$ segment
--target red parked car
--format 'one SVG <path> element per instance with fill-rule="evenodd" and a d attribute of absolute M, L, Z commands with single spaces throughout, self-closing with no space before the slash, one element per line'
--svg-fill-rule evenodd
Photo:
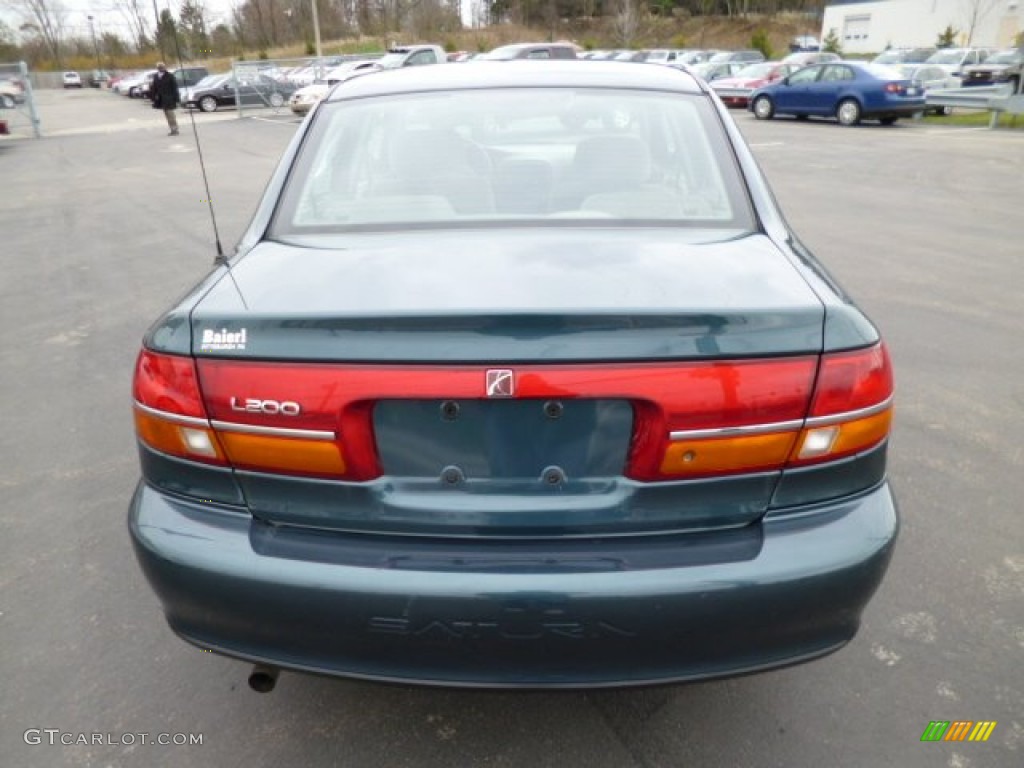
<path fill-rule="evenodd" d="M 784 78 L 800 67 L 791 64 L 778 62 L 762 62 L 749 65 L 734 76 L 717 79 L 709 84 L 727 106 L 743 108 L 747 106 L 750 95 L 755 89 Z"/>

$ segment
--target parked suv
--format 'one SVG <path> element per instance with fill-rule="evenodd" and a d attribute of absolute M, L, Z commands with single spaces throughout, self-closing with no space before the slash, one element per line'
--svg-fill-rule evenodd
<path fill-rule="evenodd" d="M 990 48 L 949 48 L 940 50 L 927 59 L 926 64 L 933 65 L 940 67 L 945 71 L 947 75 L 960 78 L 964 68 L 981 64 L 996 51 Z"/>
<path fill-rule="evenodd" d="M 410 46 L 396 46 L 388 49 L 387 53 L 376 62 L 381 69 L 395 69 L 403 67 L 447 63 L 447 53 L 438 45 L 412 45 Z"/>
<path fill-rule="evenodd" d="M 993 85 L 1004 83 L 1011 83 L 1015 93 L 1021 90 L 1022 70 L 1024 70 L 1024 49 L 1014 48 L 1000 51 L 990 56 L 981 64 L 963 69 L 962 82 L 964 86 Z"/>
<path fill-rule="evenodd" d="M 68 71 L 63 73 L 62 80 L 64 88 L 82 88 L 82 81 L 81 77 L 77 71 Z"/>

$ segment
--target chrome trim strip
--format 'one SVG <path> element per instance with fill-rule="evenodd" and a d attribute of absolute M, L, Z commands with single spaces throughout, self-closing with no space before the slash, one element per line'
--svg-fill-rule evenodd
<path fill-rule="evenodd" d="M 894 397 L 891 395 L 880 403 L 860 409 L 826 416 L 810 418 L 806 419 L 805 426 L 807 428 L 825 426 L 836 423 L 871 416 L 886 410 L 891 407 Z"/>
<path fill-rule="evenodd" d="M 860 409 L 819 417 L 764 424 L 746 425 L 730 427 L 675 431 L 669 432 L 669 439 L 674 442 L 692 439 L 747 436 L 805 428 L 814 428 L 871 416 L 890 408 L 895 398 L 891 395 L 880 403 Z"/>
<path fill-rule="evenodd" d="M 802 418 L 783 422 L 729 427 L 674 431 L 669 434 L 670 440 L 674 442 L 683 440 L 718 437 L 730 437 L 754 435 L 775 432 L 782 432 L 801 428 L 805 422 Z"/>
<path fill-rule="evenodd" d="M 303 429 L 271 427 L 211 420 L 210 425 L 216 429 L 222 431 L 285 437 L 291 437 L 330 441 L 336 439 L 336 433 L 332 431 L 310 430 Z"/>
<path fill-rule="evenodd" d="M 208 429 L 211 425 L 206 419 L 181 415 L 168 412 L 147 406 L 135 400 L 133 405 L 144 412 L 162 419 L 186 425 Z"/>

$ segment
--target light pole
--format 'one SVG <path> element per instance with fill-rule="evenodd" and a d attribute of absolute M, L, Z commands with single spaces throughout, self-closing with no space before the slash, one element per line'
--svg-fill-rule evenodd
<path fill-rule="evenodd" d="M 319 60 L 322 57 L 320 30 L 318 17 L 317 0 L 311 0 L 313 26 L 314 30 L 316 56 Z"/>
<path fill-rule="evenodd" d="M 89 23 L 96 61 L 97 69 L 97 77 L 102 69 L 95 33 L 94 22 L 94 17 L 88 14 L 87 18 Z"/>

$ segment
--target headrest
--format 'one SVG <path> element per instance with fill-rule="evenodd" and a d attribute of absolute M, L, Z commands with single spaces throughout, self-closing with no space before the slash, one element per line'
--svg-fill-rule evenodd
<path fill-rule="evenodd" d="M 631 185 L 645 182 L 650 179 L 651 167 L 650 152 L 645 144 L 637 137 L 625 135 L 590 136 L 579 143 L 576 150 L 573 163 L 573 170 L 575 178 L 588 181 L 603 189 L 607 189 L 616 185 Z"/>
<path fill-rule="evenodd" d="M 489 163 L 486 153 L 470 141 L 449 130 L 436 129 L 401 130 L 394 135 L 390 153 L 393 170 L 401 177 L 413 179 L 487 173 Z"/>

